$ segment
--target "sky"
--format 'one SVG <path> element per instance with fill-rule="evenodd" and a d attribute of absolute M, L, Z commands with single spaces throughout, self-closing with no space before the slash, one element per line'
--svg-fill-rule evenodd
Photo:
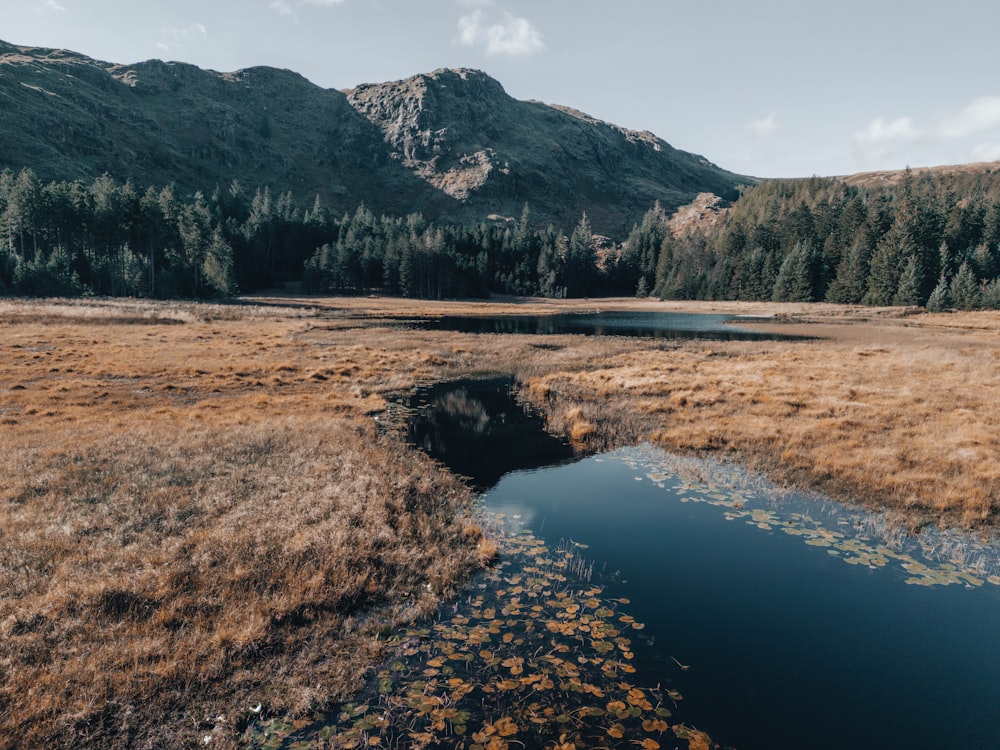
<path fill-rule="evenodd" d="M 182 61 L 222 72 L 263 64 L 293 70 L 325 88 L 348 89 L 360 84 L 396 80 L 446 67 L 474 67 L 496 78 L 512 97 L 571 106 L 600 119 L 637 130 L 650 130 L 677 148 L 696 153 L 733 172 L 760 177 L 805 177 L 1000 159 L 1000 4 L 994 0 L 713 0 L 199 0 L 0 0 L 0 39 L 13 44 L 70 49 L 101 60 L 128 64 L 153 58 Z"/>

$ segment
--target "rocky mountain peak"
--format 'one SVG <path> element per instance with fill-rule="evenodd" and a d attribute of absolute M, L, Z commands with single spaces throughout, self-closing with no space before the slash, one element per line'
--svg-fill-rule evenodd
<path fill-rule="evenodd" d="M 423 212 L 429 218 L 467 222 L 520 215 L 528 203 L 535 223 L 571 228 L 585 211 L 597 233 L 621 239 L 656 200 L 669 209 L 689 202 L 701 191 L 732 198 L 742 179 L 697 156 L 677 150 L 650 133 L 627 130 L 568 108 L 515 99 L 491 76 L 474 68 L 446 68 L 396 81 L 362 85 L 342 91 L 318 87 L 293 71 L 258 66 L 223 74 L 184 63 L 154 60 L 128 65 L 101 62 L 70 51 L 25 47 L 0 42 L 0 144 L 0 169 L 30 167 L 44 180 L 93 179 L 104 173 L 142 185 L 175 184 L 180 190 L 208 190 L 237 181 L 248 187 L 269 186 L 273 192 L 291 191 L 298 201 L 311 203 L 317 194 L 333 213 L 351 211 L 363 203 L 379 213 Z"/>
<path fill-rule="evenodd" d="M 378 84 L 366 84 L 346 92 L 350 103 L 383 131 L 387 141 L 407 159 L 421 161 L 432 159 L 447 148 L 447 143 L 480 126 L 494 114 L 497 108 L 512 101 L 498 82 L 480 71 L 471 69 L 440 69 L 431 73 L 418 75 L 403 80 Z"/>
<path fill-rule="evenodd" d="M 442 69 L 393 82 L 363 85 L 347 93 L 349 102 L 382 132 L 393 156 L 435 187 L 453 198 L 464 200 L 487 183 L 494 171 L 504 169 L 490 143 L 498 134 L 498 117 L 515 103 L 506 93 L 500 83 L 483 72 L 473 69 Z"/>

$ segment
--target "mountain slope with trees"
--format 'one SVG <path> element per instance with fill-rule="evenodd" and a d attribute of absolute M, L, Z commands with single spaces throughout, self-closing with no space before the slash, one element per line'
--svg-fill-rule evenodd
<path fill-rule="evenodd" d="M 319 87 L 293 72 L 264 67 L 220 73 L 177 62 L 148 61 L 127 66 L 100 61 L 69 51 L 0 44 L 0 169 L 32 169 L 41 181 L 91 181 L 106 174 L 118 181 L 161 188 L 171 184 L 180 196 L 228 188 L 235 180 L 249 190 L 266 186 L 276 195 L 290 193 L 300 205 L 311 205 L 317 196 L 334 216 L 353 211 L 363 204 L 379 214 L 421 213 L 429 219 L 471 224 L 492 214 L 517 219 L 525 202 L 534 207 L 537 224 L 573 225 L 586 211 L 596 232 L 620 239 L 655 201 L 673 209 L 705 190 L 732 198 L 743 178 L 716 167 L 701 157 L 676 150 L 651 134 L 628 131 L 562 108 L 515 100 L 495 80 L 475 70 L 443 70 L 395 83 L 360 86 L 347 93 Z"/>
<path fill-rule="evenodd" d="M 439 190 L 460 202 L 462 210 L 453 216 L 471 224 L 491 213 L 518 217 L 525 202 L 531 205 L 535 224 L 572 227 L 584 211 L 596 232 L 621 239 L 656 201 L 672 210 L 688 202 L 705 190 L 734 200 L 736 183 L 750 181 L 726 172 L 702 157 L 680 151 L 648 132 L 637 132 L 606 123 L 569 108 L 510 98 L 498 82 L 476 69 L 441 70 L 390 83 L 361 86 L 347 93 L 349 102 L 383 132 L 390 155 Z"/>
<path fill-rule="evenodd" d="M 365 201 L 383 211 L 444 210 L 450 201 L 435 195 L 384 152 L 381 133 L 353 109 L 340 91 L 321 89 L 293 72 L 260 67 L 222 74 L 181 63 L 152 60 L 128 66 L 102 62 L 69 51 L 16 47 L 0 43 L 0 168 L 31 168 L 42 180 L 92 180 L 104 175 L 145 187 L 173 185 L 180 195 L 229 187 L 235 180 L 248 187 L 269 185 L 276 194 L 291 191 L 302 203 L 318 194 L 339 211 L 350 209 Z"/>
<path fill-rule="evenodd" d="M 477 70 L 446 70 L 343 92 L 321 89 L 294 73 L 261 67 L 225 74 L 155 60 L 128 66 L 103 63 L 72 52 L 0 44 L 0 293 L 199 297 L 227 295 L 300 279 L 314 293 L 382 293 L 435 298 L 507 294 L 554 296 L 656 295 L 662 298 L 839 302 L 875 305 L 925 305 L 932 309 L 1000 307 L 1000 170 L 989 164 L 822 179 L 756 181 L 738 177 L 648 134 L 605 124 L 572 109 L 515 100 L 494 80 Z"/>
<path fill-rule="evenodd" d="M 930 309 L 1000 307 L 1000 173 L 995 164 L 973 167 L 902 172 L 893 176 L 764 181 L 745 191 L 720 224 L 704 230 L 698 228 L 666 239 L 659 252 L 653 289 L 662 298 L 797 301 L 820 301 L 874 305 L 927 305 Z"/>

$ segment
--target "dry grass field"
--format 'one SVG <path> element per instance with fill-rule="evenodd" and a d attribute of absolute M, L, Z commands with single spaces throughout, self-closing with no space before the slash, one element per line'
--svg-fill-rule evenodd
<path fill-rule="evenodd" d="M 690 343 L 675 350 L 636 350 L 577 372 L 554 372 L 527 380 L 529 397 L 547 411 L 552 429 L 610 445 L 646 440 L 672 450 L 725 452 L 780 481 L 826 492 L 838 498 L 901 512 L 911 528 L 928 522 L 979 528 L 995 527 L 1000 517 L 1000 314 L 906 315 L 822 306 L 807 311 L 774 311 L 772 305 L 757 312 L 781 316 L 771 323 L 754 323 L 755 329 L 817 337 L 817 341 Z"/>
<path fill-rule="evenodd" d="M 387 395 L 445 378 L 513 372 L 526 386 L 523 394 L 547 414 L 551 430 L 567 434 L 585 451 L 647 439 L 674 450 L 723 452 L 785 481 L 906 513 L 912 526 L 929 520 L 992 529 L 1000 517 L 1000 314 L 937 315 L 819 305 L 680 304 L 630 300 L 565 302 L 429 303 L 402 300 L 258 298 L 236 305 L 91 301 L 0 301 L 0 575 L 0 747 L 189 747 L 212 733 L 215 747 L 232 746 L 251 706 L 293 712 L 346 697 L 380 653 L 379 630 L 424 615 L 495 554 L 473 516 L 466 488 L 384 426 Z M 730 312 L 771 317 L 755 327 L 818 336 L 806 342 L 724 342 L 478 335 L 413 330 L 388 321 L 392 316 L 449 313 L 537 312 L 600 308 Z"/>
<path fill-rule="evenodd" d="M 356 368 L 384 366 L 416 376 L 425 371 L 424 354 L 407 352 L 384 360 L 363 346 L 348 346 L 342 355 L 295 340 L 305 326 L 292 310 L 269 312 L 214 307 L 4 304 L 0 323 L 0 469 L 4 477 L 0 502 L 0 747 L 190 747 L 214 729 L 222 742 L 256 704 L 294 710 L 350 693 L 378 652 L 377 630 L 428 612 L 492 552 L 468 517 L 468 489 L 392 437 L 380 437 L 369 414 L 384 405 L 356 383 Z"/>

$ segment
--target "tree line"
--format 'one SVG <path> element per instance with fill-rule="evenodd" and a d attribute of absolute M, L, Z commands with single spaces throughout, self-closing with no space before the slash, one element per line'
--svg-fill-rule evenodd
<path fill-rule="evenodd" d="M 601 296 L 622 291 L 615 284 L 618 259 L 608 260 L 584 215 L 569 235 L 551 226 L 542 229 L 532 228 L 530 210 L 526 205 L 518 221 L 481 223 L 467 226 L 427 222 L 419 213 L 404 217 L 376 216 L 363 207 L 339 221 L 336 241 L 324 244 L 304 265 L 304 284 L 306 291 L 322 293 L 360 293 L 379 291 L 386 294 L 430 298 L 483 297 L 491 293 L 530 296 L 563 297 Z M 635 287 L 631 277 L 624 282 L 627 287 Z"/>
<path fill-rule="evenodd" d="M 119 182 L 105 175 L 91 182 L 61 181 L 42 183 L 29 168 L 16 173 L 6 170 L 0 173 L 0 291 L 33 296 L 91 295 L 182 298 L 218 297 L 264 288 L 284 280 L 301 277 L 303 264 L 317 247 L 335 237 L 335 228 L 318 202 L 311 210 L 300 211 L 289 194 L 274 196 L 265 188 L 248 192 L 237 182 L 208 194 L 179 195 L 173 186 L 137 188 L 130 182 Z"/>
<path fill-rule="evenodd" d="M 550 296 L 592 296 L 633 291 L 636 282 L 624 264 L 629 254 L 603 252 L 585 215 L 568 235 L 555 227 L 533 228 L 527 205 L 520 219 L 464 226 L 426 220 L 422 215 L 377 216 L 362 205 L 338 219 L 330 216 L 317 196 L 310 209 L 299 208 L 290 193 L 273 196 L 267 187 L 246 190 L 237 181 L 224 190 L 180 196 L 173 186 L 141 188 L 103 176 L 89 183 L 70 181 L 41 182 L 30 169 L 0 172 L 0 292 L 37 296 L 88 295 L 199 298 L 246 293 L 299 279 L 311 293 L 379 293 L 429 298 L 483 297 L 491 293 Z M 667 217 L 658 209 L 654 212 L 664 223 Z"/>
<path fill-rule="evenodd" d="M 773 180 L 746 189 L 730 210 L 721 227 L 667 238 L 662 245 L 651 289 L 661 298 L 796 301 L 819 301 L 873 305 L 925 305 L 930 309 L 1000 307 L 1000 173 L 913 173 L 908 169 L 897 182 L 873 187 L 853 186 L 837 179 Z"/>
<path fill-rule="evenodd" d="M 529 205 L 519 218 L 465 225 L 426 220 L 422 215 L 378 216 L 363 206 L 339 218 L 331 217 L 318 198 L 304 210 L 289 193 L 273 196 L 266 186 L 248 190 L 236 182 L 225 188 L 181 197 L 172 186 L 139 188 L 104 176 L 90 182 L 41 182 L 30 169 L 0 172 L 0 292 L 28 295 L 94 295 L 198 298 L 245 293 L 300 279 L 306 292 L 328 294 L 378 293 L 429 298 L 484 297 L 491 293 L 559 297 L 654 295 L 664 299 L 816 301 L 877 305 L 926 305 L 929 309 L 1000 307 L 1000 173 L 904 174 L 899 181 L 868 188 L 833 179 L 771 180 L 746 188 L 718 225 L 674 234 L 666 210 L 652 206 L 621 244 L 594 236 L 585 214 L 572 230 L 534 225 Z"/>

